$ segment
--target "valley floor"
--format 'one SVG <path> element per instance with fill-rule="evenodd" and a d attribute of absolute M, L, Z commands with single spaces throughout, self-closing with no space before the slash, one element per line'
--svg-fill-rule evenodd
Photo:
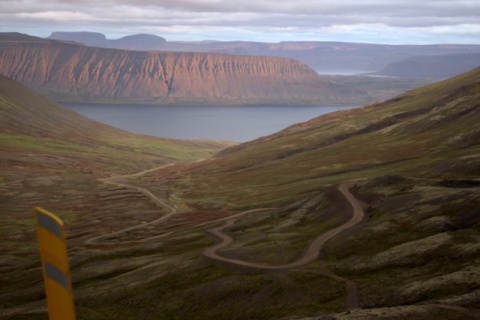
<path fill-rule="evenodd" d="M 179 272 L 201 273 L 201 269 L 205 268 L 221 274 L 213 283 L 233 277 L 243 278 L 248 283 L 252 273 L 257 277 L 282 277 L 290 287 L 292 278 L 314 272 L 316 284 L 320 280 L 332 287 L 326 291 L 336 297 L 330 312 L 320 305 L 316 317 L 298 316 L 289 319 L 404 319 L 412 317 L 420 319 L 433 319 L 440 314 L 449 315 L 446 319 L 475 319 L 479 317 L 479 310 L 469 307 L 466 301 L 475 301 L 476 291 L 472 291 L 472 297 L 420 301 L 414 304 L 389 306 L 368 306 L 364 300 L 366 292 L 364 280 L 357 282 L 356 278 L 362 277 L 362 271 L 348 275 L 347 269 L 359 269 L 358 261 L 349 266 L 331 261 L 330 248 L 318 259 L 327 242 L 340 234 L 353 234 L 347 229 L 357 230 L 360 223 L 365 225 L 367 205 L 356 198 L 357 191 L 362 182 L 341 184 L 337 191 L 343 196 L 335 200 L 349 204 L 350 218 L 336 222 L 334 227 L 328 227 L 320 233 L 301 243 L 292 252 L 282 253 L 288 255 L 283 264 L 273 263 L 279 259 L 263 256 L 257 263 L 255 250 L 265 253 L 270 248 L 264 244 L 256 247 L 244 236 L 249 233 L 264 238 L 259 231 L 267 225 L 263 219 L 277 215 L 276 225 L 292 223 L 291 214 L 278 219 L 278 208 L 261 208 L 235 213 L 205 213 L 203 217 L 194 217 L 184 211 L 178 203 L 168 203 L 168 198 L 160 189 L 150 190 L 137 186 L 143 175 L 154 172 L 176 170 L 175 166 L 168 165 L 132 174 L 99 180 L 103 185 L 95 185 L 101 197 L 117 210 L 120 204 L 134 210 L 129 218 L 128 226 L 118 229 L 119 224 L 104 220 L 102 224 L 116 225 L 115 229 L 106 229 L 99 235 L 93 235 L 84 228 L 70 229 L 73 277 L 80 319 L 104 319 L 105 312 L 115 312 L 109 307 L 101 307 L 102 302 L 113 307 L 112 302 L 133 294 L 132 290 L 147 290 L 150 280 L 161 286 L 157 279 L 172 276 L 170 268 L 175 265 L 179 266 Z M 27 259 L 6 261 L 4 257 L 3 279 L 13 276 L 6 284 L 25 273 L 14 270 L 21 266 L 27 273 L 38 272 L 16 292 L 4 293 L 0 296 L 3 306 L 0 313 L 2 319 L 33 319 L 45 315 L 46 309 L 42 299 L 42 286 L 38 281 L 39 271 L 38 266 L 26 263 Z M 140 215 L 146 220 L 135 222 L 130 218 L 143 211 L 152 213 Z M 290 235 L 266 232 L 277 241 Z M 221 243 L 214 243 L 204 234 L 207 232 L 220 239 Z M 203 280 L 196 279 L 189 286 L 202 286 Z M 70 190 L 68 194 L 71 201 L 73 193 L 78 197 L 82 192 Z M 36 182 L 38 186 L 51 183 L 43 179 Z M 96 297 L 102 297 L 98 303 L 93 302 Z M 130 317 L 137 313 L 130 309 Z M 151 308 L 155 305 L 154 300 L 150 300 Z M 309 308 L 309 313 L 315 313 L 314 308 Z M 207 315 L 198 319 L 210 319 Z M 240 295 L 240 301 L 247 298 Z M 272 240 L 264 239 L 267 244 Z M 152 214 L 156 210 L 157 218 Z M 219 266 L 212 266 L 211 261 Z M 32 280 L 37 283 L 32 287 Z M 296 283 L 301 287 L 306 284 Z M 121 319 L 128 319 L 128 315 Z"/>

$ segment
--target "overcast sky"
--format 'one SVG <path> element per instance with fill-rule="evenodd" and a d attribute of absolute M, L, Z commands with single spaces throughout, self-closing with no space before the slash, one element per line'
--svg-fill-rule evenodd
<path fill-rule="evenodd" d="M 0 32 L 14 31 L 47 38 L 53 31 L 94 31 L 103 33 L 110 39 L 138 33 L 149 33 L 164 37 L 169 41 L 208 40 L 245 40 L 269 42 L 292 41 L 334 41 L 402 44 L 459 43 L 480 44 L 480 0 L 106 0 L 0 0 Z"/>

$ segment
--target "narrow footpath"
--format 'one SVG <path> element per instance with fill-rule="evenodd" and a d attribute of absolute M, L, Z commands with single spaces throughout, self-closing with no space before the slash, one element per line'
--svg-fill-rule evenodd
<path fill-rule="evenodd" d="M 90 238 L 85 243 L 88 245 L 99 245 L 103 244 L 103 240 L 110 237 L 133 230 L 146 227 L 150 225 L 159 223 L 167 220 L 177 213 L 177 209 L 164 202 L 149 191 L 147 189 L 119 182 L 116 180 L 123 178 L 133 177 L 140 176 L 146 173 L 164 168 L 173 165 L 171 164 L 139 172 L 134 174 L 125 175 L 114 177 L 99 179 L 103 183 L 121 187 L 130 188 L 134 189 L 145 195 L 159 207 L 167 209 L 170 212 L 153 221 L 143 224 L 137 225 L 113 232 Z"/>

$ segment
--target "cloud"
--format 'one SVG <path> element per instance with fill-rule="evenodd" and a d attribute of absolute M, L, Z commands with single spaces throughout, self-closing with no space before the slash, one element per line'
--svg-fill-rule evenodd
<path fill-rule="evenodd" d="M 78 21 L 78 20 L 82 21 L 92 19 L 90 15 L 83 13 L 79 12 L 59 11 L 43 11 L 45 12 L 23 13 L 18 13 L 18 17 L 26 19 L 35 19 L 53 21 Z"/>
<path fill-rule="evenodd" d="M 213 39 L 216 34 L 225 39 L 230 31 L 231 40 L 235 40 L 235 36 L 240 37 L 267 38 L 273 35 L 275 39 L 290 38 L 307 39 L 311 40 L 317 33 L 319 37 L 335 36 L 340 40 L 362 35 L 361 40 L 368 41 L 368 33 L 372 40 L 386 37 L 385 31 L 393 31 L 393 35 L 407 35 L 422 41 L 441 42 L 443 36 L 450 41 L 458 39 L 458 43 L 475 40 L 474 35 L 478 36 L 476 43 L 480 43 L 480 1 L 476 0 L 389 0 L 366 0 L 362 1 L 344 0 L 244 0 L 240 1 L 222 0 L 85 0 L 81 2 L 72 0 L 0 0 L 2 7 L 0 14 L 0 26 L 2 30 L 12 31 L 16 28 L 20 31 L 51 32 L 61 30 L 86 30 L 103 32 L 108 35 L 117 34 L 131 34 L 137 32 L 166 32 L 162 36 L 172 35 L 178 38 L 197 40 L 201 35 Z M 396 42 L 392 37 L 389 42 Z"/>

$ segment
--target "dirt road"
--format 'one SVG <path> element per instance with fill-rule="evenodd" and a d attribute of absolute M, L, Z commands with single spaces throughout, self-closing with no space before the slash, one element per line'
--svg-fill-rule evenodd
<path fill-rule="evenodd" d="M 210 233 L 219 238 L 221 242 L 214 246 L 210 247 L 203 251 L 203 255 L 208 258 L 218 261 L 225 264 L 258 270 L 284 270 L 296 268 L 307 265 L 317 259 L 321 250 L 328 240 L 342 232 L 358 224 L 364 219 L 365 213 L 361 204 L 348 190 L 353 186 L 352 181 L 348 183 L 344 183 L 339 186 L 339 190 L 345 197 L 352 207 L 352 215 L 351 219 L 342 225 L 327 232 L 316 238 L 309 246 L 303 256 L 291 263 L 283 265 L 268 265 L 234 259 L 223 257 L 217 253 L 218 250 L 228 245 L 234 241 L 231 237 L 222 231 L 227 229 L 235 223 L 235 219 L 229 220 L 222 226 L 208 230 Z M 348 310 L 355 310 L 360 308 L 359 296 L 356 284 L 350 280 L 336 275 L 323 266 L 322 273 L 332 278 L 345 283 L 347 294 L 347 300 L 346 305 Z"/>
<path fill-rule="evenodd" d="M 226 258 L 219 255 L 217 251 L 234 241 L 231 237 L 222 231 L 232 226 L 241 216 L 255 212 L 271 210 L 271 208 L 265 208 L 246 211 L 233 216 L 214 221 L 207 222 L 187 229 L 197 228 L 209 224 L 218 222 L 224 220 L 225 224 L 217 228 L 209 229 L 209 232 L 219 238 L 221 242 L 214 246 L 208 248 L 203 251 L 203 255 L 208 258 L 231 265 L 258 270 L 284 270 L 296 268 L 306 265 L 316 260 L 322 248 L 328 240 L 342 232 L 360 223 L 364 218 L 364 211 L 360 203 L 348 190 L 354 184 L 351 182 L 339 185 L 339 190 L 351 205 L 353 210 L 351 219 L 337 228 L 332 229 L 316 238 L 309 246 L 303 255 L 297 260 L 291 263 L 283 265 L 268 265 L 234 259 Z M 119 178 L 138 176 L 154 170 L 161 169 L 162 167 L 156 168 L 129 175 L 102 179 L 101 181 L 108 184 L 124 187 L 133 188 L 144 194 L 159 206 L 167 209 L 171 212 L 155 220 L 148 223 L 134 226 L 114 232 L 91 238 L 86 241 L 86 244 L 94 245 L 102 245 L 106 238 L 139 228 L 166 221 L 173 215 L 177 213 L 177 210 L 154 195 L 146 189 L 139 187 L 119 182 Z M 322 271 L 325 275 L 345 283 L 347 291 L 347 309 L 354 310 L 359 308 L 359 304 L 358 291 L 354 282 L 348 279 L 336 275 L 323 266 Z M 147 238 L 142 240 L 151 240 L 165 236 L 166 234 Z"/>
<path fill-rule="evenodd" d="M 143 224 L 141 224 L 113 232 L 90 238 L 85 243 L 88 245 L 97 245 L 102 244 L 102 240 L 129 231 L 140 228 L 143 228 L 149 225 L 156 224 L 168 220 L 172 216 L 177 213 L 177 210 L 157 197 L 149 191 L 147 189 L 119 182 L 117 180 L 122 178 L 133 177 L 139 176 L 149 172 L 161 169 L 173 165 L 169 164 L 140 172 L 138 173 L 126 175 L 115 177 L 100 179 L 99 180 L 104 183 L 121 187 L 130 188 L 134 189 L 145 195 L 158 206 L 161 208 L 165 208 L 170 211 L 168 214 L 164 215 L 157 219 L 153 221 Z"/>
<path fill-rule="evenodd" d="M 191 226 L 156 236 L 143 238 L 139 241 L 149 241 L 164 237 L 175 232 L 184 232 L 190 230 L 198 230 L 220 222 L 225 221 L 225 225 L 207 230 L 212 234 L 220 239 L 221 242 L 204 250 L 203 255 L 208 258 L 228 265 L 239 266 L 246 268 L 257 270 L 283 270 L 292 269 L 304 266 L 316 260 L 327 241 L 342 232 L 360 223 L 365 218 L 365 213 L 361 204 L 348 190 L 353 186 L 354 182 L 348 182 L 340 185 L 338 189 L 348 201 L 352 208 L 352 217 L 346 223 L 319 236 L 310 244 L 305 252 L 298 260 L 288 264 L 282 265 L 269 265 L 252 262 L 226 258 L 218 254 L 218 250 L 227 246 L 235 240 L 223 231 L 230 228 L 241 216 L 260 212 L 273 210 L 273 208 L 263 208 L 246 211 L 227 217 L 212 221 L 205 222 L 194 226 Z M 108 184 L 124 187 L 133 188 L 144 194 L 159 206 L 168 209 L 170 212 L 157 219 L 146 224 L 141 224 L 117 231 L 88 239 L 86 244 L 102 244 L 108 238 L 114 235 L 118 235 L 124 232 L 154 224 L 167 221 L 173 215 L 177 213 L 177 210 L 161 200 L 146 189 L 127 184 L 121 183 L 118 179 L 139 176 L 154 170 L 162 169 L 158 167 L 133 174 L 103 179 L 101 181 Z M 334 279 L 345 283 L 347 295 L 346 307 L 350 311 L 364 312 L 360 308 L 359 296 L 358 289 L 355 283 L 349 279 L 338 276 L 329 270 L 324 266 L 320 266 L 319 271 L 323 274 Z M 422 307 L 429 308 L 443 308 L 457 311 L 473 319 L 480 316 L 478 311 L 464 308 L 459 306 L 439 304 L 426 304 Z M 151 267 L 156 263 L 146 266 Z M 352 312 L 352 315 L 357 314 Z"/>
<path fill-rule="evenodd" d="M 87 239 L 84 244 L 91 245 L 96 245 L 111 244 L 111 242 L 105 240 L 107 239 L 120 234 L 137 229 L 144 228 L 154 224 L 158 224 L 166 221 L 179 212 L 178 210 L 166 203 L 146 189 L 132 185 L 120 182 L 117 180 L 124 178 L 137 177 L 149 172 L 162 169 L 170 166 L 174 164 L 170 164 L 127 175 L 121 175 L 108 178 L 98 179 L 103 183 L 122 187 L 134 189 L 145 195 L 159 207 L 167 209 L 169 212 L 157 219 L 147 223 L 143 223 L 109 233 Z M 169 232 L 154 236 L 143 237 L 132 242 L 146 242 L 162 238 L 172 234 L 173 233 L 184 232 L 190 230 L 196 230 L 207 227 L 213 224 L 223 221 L 229 221 L 249 214 L 272 210 L 275 208 L 261 208 L 249 210 L 227 217 L 202 223 L 192 226 L 170 231 Z"/>
<path fill-rule="evenodd" d="M 222 240 L 222 242 L 212 247 L 207 248 L 203 253 L 204 256 L 224 263 L 251 268 L 259 270 L 282 270 L 295 268 L 306 265 L 316 260 L 322 248 L 328 240 L 345 230 L 350 228 L 356 225 L 362 221 L 364 217 L 364 210 L 359 202 L 348 190 L 352 185 L 352 183 L 345 183 L 339 186 L 339 190 L 346 198 L 353 208 L 353 213 L 351 219 L 346 223 L 319 236 L 311 243 L 302 257 L 291 263 L 283 265 L 268 265 L 228 258 L 223 257 L 216 252 L 229 244 L 234 240 L 222 231 L 232 226 L 235 222 L 235 220 L 228 220 L 223 226 L 215 228 L 209 230 L 209 232 Z"/>

